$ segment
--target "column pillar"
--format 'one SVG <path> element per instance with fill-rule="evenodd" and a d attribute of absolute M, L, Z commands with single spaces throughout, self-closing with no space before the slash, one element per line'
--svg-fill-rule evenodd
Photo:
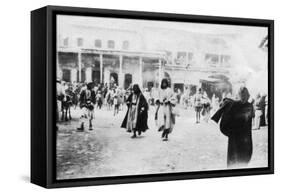
<path fill-rule="evenodd" d="M 56 58 L 56 72 L 57 70 L 56 74 L 57 72 L 56 78 L 62 80 L 62 70 L 59 63 L 59 51 L 57 51 Z"/>
<path fill-rule="evenodd" d="M 110 74 L 109 70 L 105 69 L 104 72 L 104 82 L 108 84 L 109 86 L 110 80 Z"/>
<path fill-rule="evenodd" d="M 93 68 L 89 67 L 87 69 L 86 67 L 85 78 L 87 83 L 92 82 L 92 69 Z"/>
<path fill-rule="evenodd" d="M 56 70 L 57 72 L 57 76 L 56 74 L 57 78 L 58 79 L 62 80 L 62 77 L 63 73 L 61 68 L 59 67 L 58 66 Z"/>
<path fill-rule="evenodd" d="M 82 58 L 81 60 L 82 56 L 81 58 L 81 53 L 79 50 L 78 55 L 78 66 L 79 76 L 79 80 L 77 81 L 81 82 L 82 80 Z"/>
<path fill-rule="evenodd" d="M 71 82 L 77 81 L 77 69 L 71 69 Z"/>
<path fill-rule="evenodd" d="M 62 79 L 61 72 L 60 73 L 61 69 L 60 71 L 59 58 L 59 53 L 57 48 L 56 59 L 56 66 L 57 76 L 56 74 L 57 78 L 58 79 Z"/>
<path fill-rule="evenodd" d="M 142 75 L 143 71 L 142 58 L 143 57 L 139 57 L 139 83 L 140 81 L 139 85 L 142 90 L 143 88 L 143 79 Z"/>
<path fill-rule="evenodd" d="M 103 55 L 101 54 L 99 55 L 100 61 L 100 83 L 104 82 L 103 81 Z"/>
<path fill-rule="evenodd" d="M 122 67 L 123 69 L 123 57 L 121 54 L 119 57 L 119 77 L 118 75 L 119 79 L 118 78 L 119 82 L 118 84 L 120 88 L 121 86 L 123 89 L 124 85 L 123 72 Z"/>
<path fill-rule="evenodd" d="M 163 60 L 159 59 L 159 74 L 158 72 L 159 76 L 158 77 L 159 81 L 158 79 L 159 83 L 159 89 L 161 84 L 162 78 L 162 61 Z"/>

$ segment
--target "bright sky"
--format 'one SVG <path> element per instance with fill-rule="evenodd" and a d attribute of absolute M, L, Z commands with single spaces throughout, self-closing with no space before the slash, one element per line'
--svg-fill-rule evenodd
<path fill-rule="evenodd" d="M 58 29 L 60 33 L 60 31 L 69 30 L 70 26 L 74 25 L 78 25 L 92 27 L 90 26 L 96 27 L 111 28 L 116 29 L 137 30 L 145 27 L 164 28 L 174 30 L 181 30 L 190 32 L 194 32 L 206 34 L 228 34 L 241 35 L 246 38 L 250 41 L 254 43 L 260 42 L 261 39 L 267 35 L 267 28 L 263 27 L 253 27 L 247 26 L 227 25 L 206 24 L 198 23 L 177 22 L 159 21 L 143 20 L 129 19 L 107 18 L 101 17 L 97 17 L 75 16 L 69 16 L 59 15 L 58 18 Z"/>

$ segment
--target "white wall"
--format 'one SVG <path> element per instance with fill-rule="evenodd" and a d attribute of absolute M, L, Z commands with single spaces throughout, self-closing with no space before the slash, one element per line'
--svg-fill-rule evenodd
<path fill-rule="evenodd" d="M 104 0 L 100 1 L 90 0 L 73 1 L 63 0 L 27 0 L 23 1 L 19 0 L 8 0 L 1 2 L 0 20 L 1 20 L 0 40 L 1 56 L 1 74 L 0 78 L 1 90 L 1 119 L 0 148 L 1 152 L 0 167 L 0 186 L 1 193 L 42 193 L 46 192 L 59 193 L 120 193 L 124 194 L 141 193 L 218 193 L 230 194 L 245 193 L 280 193 L 280 170 L 281 158 L 280 149 L 281 145 L 280 136 L 280 132 L 281 122 L 277 119 L 281 113 L 281 105 L 278 99 L 281 99 L 281 92 L 278 85 L 281 81 L 281 76 L 277 75 L 281 73 L 280 58 L 280 42 L 281 26 L 280 28 L 281 17 L 280 6 L 276 0 L 247 1 L 243 0 L 204 0 L 184 0 L 162 1 L 141 0 L 137 1 L 125 0 L 121 1 L 111 0 Z M 46 191 L 34 185 L 28 183 L 30 156 L 30 55 L 30 11 L 46 4 L 117 9 L 181 13 L 192 14 L 229 16 L 238 17 L 261 18 L 275 19 L 275 47 L 276 51 L 275 64 L 275 72 L 276 77 L 275 82 L 276 87 L 275 96 L 275 107 L 276 123 L 275 127 L 276 151 L 276 174 L 274 175 L 209 179 L 137 184 L 132 184 L 108 186 L 76 188 Z"/>

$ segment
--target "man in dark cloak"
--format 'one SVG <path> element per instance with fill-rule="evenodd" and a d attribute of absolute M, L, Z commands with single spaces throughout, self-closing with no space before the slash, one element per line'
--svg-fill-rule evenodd
<path fill-rule="evenodd" d="M 251 158 L 253 150 L 252 141 L 252 119 L 254 116 L 254 112 L 253 105 L 247 101 L 250 96 L 248 91 L 246 87 L 240 87 L 239 94 L 240 100 L 236 101 L 228 98 L 224 99 L 219 110 L 215 113 L 211 119 L 218 123 L 220 120 L 220 129 L 222 133 L 228 137 L 227 165 L 229 169 L 230 168 L 245 167 L 249 162 Z"/>

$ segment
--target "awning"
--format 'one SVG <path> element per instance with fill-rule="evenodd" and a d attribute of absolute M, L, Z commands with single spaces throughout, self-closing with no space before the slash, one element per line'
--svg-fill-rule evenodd
<path fill-rule="evenodd" d="M 200 79 L 200 82 L 220 82 L 221 80 L 214 78 L 203 78 L 205 79 Z"/>

